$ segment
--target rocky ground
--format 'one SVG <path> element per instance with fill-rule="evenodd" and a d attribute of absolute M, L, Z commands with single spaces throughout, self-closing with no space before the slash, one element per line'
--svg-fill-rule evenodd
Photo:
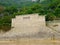
<path fill-rule="evenodd" d="M 46 30 L 42 30 L 39 32 L 35 34 L 29 35 L 20 35 L 19 33 L 17 34 L 18 33 L 15 34 L 11 32 L 6 34 L 2 34 L 0 35 L 0 39 L 15 39 L 20 38 L 18 39 L 23 38 L 30 38 L 28 39 L 33 38 L 38 39 L 36 38 L 43 39 L 52 39 L 50 38 L 60 39 L 60 33 L 57 32 L 53 30 L 48 27 L 46 27 Z"/>

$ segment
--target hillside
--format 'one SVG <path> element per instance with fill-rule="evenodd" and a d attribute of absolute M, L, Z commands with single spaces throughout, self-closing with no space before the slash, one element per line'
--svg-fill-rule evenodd
<path fill-rule="evenodd" d="M 31 0 L 0 0 L 0 5 L 5 6 L 14 6 L 19 7 L 29 4 L 33 3 L 32 2 Z"/>
<path fill-rule="evenodd" d="M 11 6 L 20 7 L 25 6 L 29 6 L 37 2 L 38 1 L 39 2 L 40 1 L 41 2 L 45 0 L 0 0 L 0 5 L 8 7 Z"/>

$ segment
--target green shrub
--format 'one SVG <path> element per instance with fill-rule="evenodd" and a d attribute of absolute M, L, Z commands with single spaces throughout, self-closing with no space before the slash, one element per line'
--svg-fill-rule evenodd
<path fill-rule="evenodd" d="M 52 21 L 56 19 L 56 16 L 52 13 L 50 13 L 46 15 L 46 21 Z"/>

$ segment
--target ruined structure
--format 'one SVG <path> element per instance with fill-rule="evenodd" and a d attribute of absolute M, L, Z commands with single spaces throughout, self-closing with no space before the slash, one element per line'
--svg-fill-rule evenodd
<path fill-rule="evenodd" d="M 27 15 L 20 15 L 15 17 L 17 18 L 13 18 L 12 21 L 12 28 L 13 26 L 15 30 L 13 31 L 16 31 L 18 33 L 19 32 L 21 34 L 27 34 L 25 35 L 33 34 L 37 33 L 42 30 L 45 30 L 45 16 L 41 16 L 43 15 L 39 16 L 38 14 L 29 14 Z M 44 28 L 43 29 L 43 27 L 44 27 Z"/>
<path fill-rule="evenodd" d="M 18 15 L 14 18 L 12 18 L 12 20 L 11 27 L 12 27 L 10 31 L 7 32 L 1 36 L 0 37 L 10 37 L 8 38 L 12 37 L 10 38 L 15 37 L 27 37 L 25 36 L 30 37 L 41 37 L 47 35 L 48 37 L 48 34 L 46 34 L 50 32 L 47 32 L 49 30 L 46 30 L 46 27 L 45 23 L 46 25 L 45 20 L 45 16 L 41 15 L 40 16 L 37 14 L 28 14 L 26 15 Z"/>

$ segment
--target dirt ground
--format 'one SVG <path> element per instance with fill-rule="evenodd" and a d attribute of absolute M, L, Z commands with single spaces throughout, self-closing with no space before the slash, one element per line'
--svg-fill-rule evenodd
<path fill-rule="evenodd" d="M 45 40 L 39 39 L 16 39 L 14 40 L 0 40 L 0 45 L 60 45 L 60 40 L 56 40 L 46 39 Z"/>

